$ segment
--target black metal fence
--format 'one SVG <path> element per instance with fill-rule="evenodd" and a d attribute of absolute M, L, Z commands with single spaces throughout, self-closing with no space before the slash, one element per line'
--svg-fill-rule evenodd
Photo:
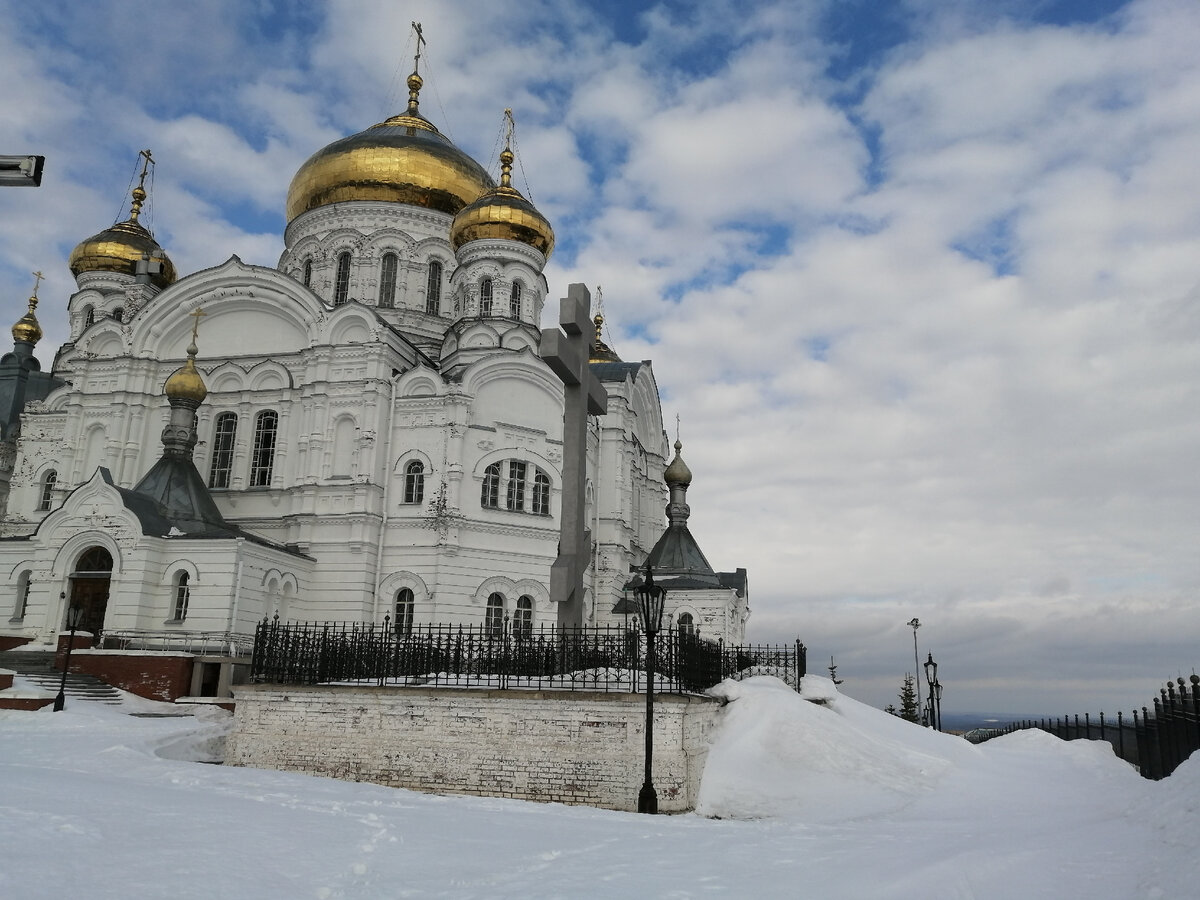
<path fill-rule="evenodd" d="M 1193 674 L 1187 682 L 1182 676 L 1166 684 L 1152 702 L 1152 708 L 1143 705 L 1140 716 L 1136 709 L 1129 720 L 1119 711 L 1115 721 L 1101 713 L 1096 721 L 1088 714 L 1056 718 L 1018 721 L 992 731 L 985 739 L 1019 730 L 1035 728 L 1048 732 L 1064 740 L 1095 739 L 1109 741 L 1117 756 L 1136 766 L 1144 777 L 1155 780 L 1167 777 L 1200 746 L 1200 676 Z"/>
<path fill-rule="evenodd" d="M 646 634 L 617 625 L 600 627 L 520 629 L 507 622 L 495 629 L 482 625 L 420 625 L 399 634 L 386 618 L 383 624 L 336 622 L 285 622 L 276 617 L 258 623 L 250 674 L 255 682 L 283 684 L 322 684 L 439 685 L 459 687 L 510 688 L 634 692 L 644 690 Z M 804 644 L 728 646 L 699 638 L 686 631 L 668 630 L 656 634 L 655 691 L 663 693 L 699 693 L 728 678 L 771 673 L 797 688 L 807 668 Z"/>

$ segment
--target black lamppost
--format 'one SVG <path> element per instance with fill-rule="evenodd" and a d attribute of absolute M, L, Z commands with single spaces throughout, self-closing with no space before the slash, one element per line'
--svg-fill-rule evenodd
<path fill-rule="evenodd" d="M 930 725 L 941 732 L 940 704 L 941 686 L 937 678 L 938 665 L 933 659 L 930 651 L 925 663 L 923 664 L 929 689 L 929 715 Z"/>
<path fill-rule="evenodd" d="M 645 583 L 637 588 L 638 610 L 647 641 L 646 656 L 646 693 L 647 699 L 644 782 L 638 797 L 638 813 L 656 814 L 658 809 L 657 796 L 652 780 L 654 673 L 656 658 L 656 637 L 661 628 L 666 592 L 665 588 L 654 585 L 651 566 L 647 563 Z"/>
<path fill-rule="evenodd" d="M 70 635 L 65 654 L 63 670 L 60 688 L 53 705 L 53 711 L 62 711 L 65 707 L 65 687 L 69 670 L 70 657 L 76 631 L 82 618 L 83 608 L 78 605 L 73 605 L 68 608 L 66 617 Z"/>

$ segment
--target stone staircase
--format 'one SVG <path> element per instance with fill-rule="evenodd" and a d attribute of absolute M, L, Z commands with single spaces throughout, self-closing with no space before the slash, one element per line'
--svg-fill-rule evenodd
<path fill-rule="evenodd" d="M 56 695 L 61 685 L 62 672 L 53 668 L 54 651 L 27 651 L 18 649 L 0 652 L 0 667 L 14 671 L 20 676 L 35 684 L 41 689 Z M 64 693 L 67 699 L 94 701 L 112 705 L 121 705 L 121 692 L 90 675 L 72 673 L 68 675 Z"/>

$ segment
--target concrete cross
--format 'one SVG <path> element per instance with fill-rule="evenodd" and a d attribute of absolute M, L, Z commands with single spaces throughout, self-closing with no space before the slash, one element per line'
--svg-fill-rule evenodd
<path fill-rule="evenodd" d="M 586 527 L 586 466 L 587 416 L 607 414 L 607 392 L 589 368 L 590 351 L 595 338 L 595 328 L 590 316 L 590 293 L 583 283 L 568 286 L 568 296 L 560 301 L 560 329 L 544 329 L 541 336 L 540 356 L 563 382 L 565 395 L 561 509 L 559 554 L 551 569 L 550 590 L 551 600 L 558 604 L 559 627 L 577 627 L 583 624 L 583 575 L 589 561 L 590 537 Z"/>

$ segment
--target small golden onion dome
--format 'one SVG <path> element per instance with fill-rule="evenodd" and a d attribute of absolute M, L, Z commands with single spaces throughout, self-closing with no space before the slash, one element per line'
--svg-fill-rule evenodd
<path fill-rule="evenodd" d="M 70 270 L 76 277 L 83 272 L 105 271 L 136 275 L 138 263 L 146 256 L 157 259 L 161 262 L 161 271 L 151 274 L 151 282 L 161 288 L 169 287 L 177 278 L 175 267 L 151 233 L 137 221 L 140 211 L 147 194 L 140 184 L 133 192 L 130 218 L 84 240 L 74 248 L 69 259 Z"/>
<path fill-rule="evenodd" d="M 555 240 L 553 230 L 543 215 L 511 185 L 511 171 L 514 155 L 507 146 L 500 156 L 502 170 L 501 183 L 458 212 L 451 227 L 450 238 L 455 251 L 468 242 L 480 239 L 507 239 L 521 242 L 533 247 L 549 258 L 553 250 Z"/>
<path fill-rule="evenodd" d="M 383 201 L 405 203 L 454 214 L 495 184 L 484 168 L 456 147 L 419 113 L 418 95 L 423 81 L 415 72 L 407 79 L 410 93 L 407 111 L 327 146 L 308 159 L 293 177 L 287 196 L 286 217 L 289 223 L 306 211 L 343 201 Z"/>
<path fill-rule="evenodd" d="M 174 372 L 165 382 L 164 393 L 171 401 L 179 400 L 190 401 L 198 405 L 204 400 L 208 392 L 205 384 L 195 365 L 195 357 L 198 351 L 195 341 L 201 312 L 197 311 L 193 330 L 192 341 L 186 349 L 188 357 L 183 366 Z"/>
<path fill-rule="evenodd" d="M 664 472 L 664 479 L 667 484 L 691 485 L 692 473 L 682 459 L 680 453 L 682 446 L 681 441 L 677 439 L 674 445 L 675 456 Z"/>
<path fill-rule="evenodd" d="M 601 313 L 597 313 L 593 318 L 595 333 L 595 340 L 591 347 L 589 363 L 621 362 L 620 357 L 602 341 L 602 327 L 605 319 Z"/>
<path fill-rule="evenodd" d="M 29 299 L 28 311 L 13 326 L 11 330 L 14 341 L 27 343 L 34 345 L 42 338 L 43 332 L 35 314 L 38 299 L 35 292 Z"/>

